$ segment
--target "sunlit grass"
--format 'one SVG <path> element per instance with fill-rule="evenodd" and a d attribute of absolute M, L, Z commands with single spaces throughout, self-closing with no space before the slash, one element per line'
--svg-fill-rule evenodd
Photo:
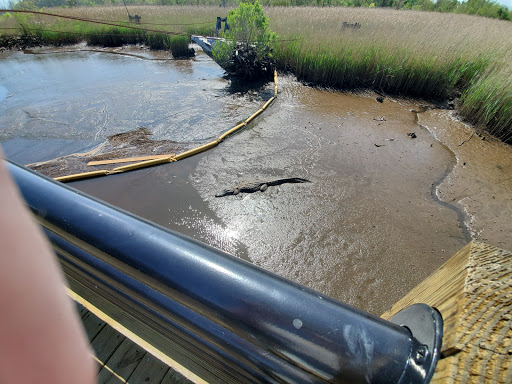
<path fill-rule="evenodd" d="M 315 84 L 343 89 L 370 88 L 389 93 L 441 99 L 461 95 L 459 113 L 469 121 L 488 130 L 504 140 L 512 141 L 512 22 L 452 13 L 434 13 L 384 9 L 353 8 L 271 7 L 264 10 L 270 19 L 271 29 L 277 32 L 280 40 L 274 51 L 279 70 L 288 70 L 304 80 Z M 82 37 L 92 44 L 119 44 L 143 42 L 167 49 L 170 38 L 117 27 L 109 27 L 74 21 L 64 21 L 36 15 L 25 25 L 39 30 L 44 40 L 55 43 L 65 35 L 50 31 L 70 31 L 66 38 L 71 42 Z M 212 34 L 217 16 L 226 17 L 228 9 L 204 6 L 128 6 L 131 15 L 140 14 L 142 27 L 177 34 Z M 45 11 L 59 14 L 129 24 L 126 9 L 120 5 L 99 7 L 50 9 Z M 343 22 L 360 24 L 360 28 L 342 28 Z M 0 18 L 0 28 L 8 21 L 12 24 L 12 18 L 5 18 L 4 23 Z"/>
<path fill-rule="evenodd" d="M 228 10 L 217 7 L 201 6 L 127 6 L 128 10 L 131 16 L 137 15 L 141 16 L 141 27 L 175 33 L 187 33 L 208 32 L 213 35 L 217 16 L 226 17 Z M 104 6 L 100 7 L 74 8 L 65 8 L 51 9 L 51 13 L 57 13 L 60 15 L 81 17 L 90 19 L 124 23 L 132 25 L 129 21 L 127 12 L 125 6 Z"/>
<path fill-rule="evenodd" d="M 469 15 L 432 13 L 383 9 L 345 8 L 267 8 L 266 12 L 270 19 L 272 29 L 276 31 L 282 40 L 297 39 L 277 44 L 276 55 L 279 67 L 288 69 L 304 80 L 317 84 L 341 88 L 367 87 L 390 93 L 425 97 L 442 98 L 461 94 L 460 114 L 471 122 L 487 129 L 495 135 L 505 140 L 511 140 L 512 130 L 512 23 Z M 361 24 L 360 28 L 342 28 L 343 22 Z"/>

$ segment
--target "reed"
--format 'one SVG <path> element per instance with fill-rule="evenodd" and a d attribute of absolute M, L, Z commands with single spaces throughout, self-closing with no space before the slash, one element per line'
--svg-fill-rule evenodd
<path fill-rule="evenodd" d="M 277 45 L 275 55 L 279 68 L 288 70 L 304 80 L 315 84 L 344 89 L 369 88 L 397 95 L 407 95 L 438 99 L 461 95 L 459 113 L 464 118 L 503 140 L 512 143 L 512 22 L 458 14 L 446 14 L 385 9 L 341 8 L 304 8 L 266 8 L 273 29 L 277 32 L 282 42 Z"/>
<path fill-rule="evenodd" d="M 37 36 L 43 44 L 55 45 L 70 44 L 85 41 L 91 45 L 98 45 L 108 47 L 115 47 L 130 44 L 146 44 L 152 49 L 159 49 L 170 50 L 174 57 L 183 57 L 190 56 L 189 43 L 191 34 L 213 34 L 215 27 L 215 19 L 211 17 L 210 10 L 204 13 L 205 21 L 200 21 L 201 14 L 194 6 L 174 7 L 174 12 L 170 12 L 170 7 L 149 6 L 128 8 L 131 15 L 144 14 L 139 30 L 122 27 L 122 25 L 135 26 L 134 22 L 129 20 L 126 8 L 118 6 L 75 8 L 70 9 L 62 8 L 48 9 L 47 12 L 66 16 L 72 16 L 115 23 L 121 26 L 110 26 L 71 20 L 61 19 L 43 15 L 18 15 L 19 34 Z M 141 29 L 146 28 L 161 32 L 148 32 Z"/>
<path fill-rule="evenodd" d="M 311 83 L 341 89 L 370 88 L 391 94 L 439 99 L 460 95 L 459 112 L 463 118 L 507 142 L 512 142 L 512 22 L 460 14 L 420 12 L 400 10 L 334 7 L 268 7 L 265 11 L 270 20 L 270 28 L 278 33 L 278 41 L 274 52 L 278 69 L 291 71 L 301 79 Z M 175 34 L 194 34 L 211 35 L 215 27 L 215 18 L 227 16 L 228 9 L 208 6 L 128 6 L 129 14 L 142 16 L 141 26 Z M 142 33 L 117 27 L 104 27 L 92 24 L 59 21 L 49 18 L 37 16 L 23 22 L 25 31 L 39 29 L 41 37 L 48 41 L 59 41 L 59 33 L 43 32 L 50 30 L 67 31 L 66 39 L 73 41 L 81 36 L 91 43 L 105 44 L 105 40 L 113 44 L 144 42 L 154 47 L 169 48 L 172 39 L 168 35 Z M 54 13 L 129 24 L 126 9 L 118 5 L 86 8 L 50 9 Z"/>
<path fill-rule="evenodd" d="M 190 38 L 188 35 L 169 35 L 154 33 L 148 33 L 145 38 L 145 42 L 151 49 L 160 50 L 170 50 L 175 58 L 185 57 L 193 55 L 193 49 L 192 54 L 189 48 Z"/>

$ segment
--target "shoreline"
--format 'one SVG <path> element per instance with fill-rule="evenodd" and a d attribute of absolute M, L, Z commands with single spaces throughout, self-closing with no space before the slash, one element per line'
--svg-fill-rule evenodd
<path fill-rule="evenodd" d="M 356 95 L 309 88 L 287 77 L 280 76 L 281 96 L 273 107 L 251 128 L 225 142 L 223 148 L 210 151 L 201 161 L 190 179 L 209 208 L 224 222 L 228 231 L 248 247 L 248 256 L 255 264 L 342 301 L 378 314 L 441 265 L 450 254 L 455 252 L 470 240 L 462 231 L 459 208 L 442 204 L 432 195 L 432 184 L 446 179 L 445 169 L 451 169 L 452 154 L 425 130 L 420 131 L 410 110 L 415 105 L 408 101 L 378 103 L 369 91 Z M 311 183 L 273 187 L 264 192 L 218 198 L 212 197 L 221 189 L 245 180 L 265 180 L 274 177 L 300 177 L 308 179 Z M 406 133 L 415 129 L 419 138 L 409 139 Z"/>
<path fill-rule="evenodd" d="M 441 200 L 455 204 L 464 212 L 466 225 L 469 229 L 472 238 L 503 249 L 512 250 L 512 176 L 512 146 L 506 144 L 491 136 L 480 136 L 475 134 L 474 128 L 459 120 L 452 111 L 429 111 L 421 117 L 422 123 L 435 138 L 446 145 L 456 158 L 456 164 L 448 176 L 437 188 L 437 194 Z"/>

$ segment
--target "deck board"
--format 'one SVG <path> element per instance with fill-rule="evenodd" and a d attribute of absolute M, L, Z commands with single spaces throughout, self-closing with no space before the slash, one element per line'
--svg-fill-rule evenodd
<path fill-rule="evenodd" d="M 91 312 L 87 312 L 82 318 L 82 324 L 83 322 L 88 337 L 91 342 L 101 331 L 105 327 L 106 323 L 98 318 L 93 314 Z"/>
<path fill-rule="evenodd" d="M 129 382 L 146 383 L 161 383 L 165 375 L 166 375 L 170 368 L 152 355 L 147 353 L 144 357 L 140 362 L 128 380 Z"/>
<path fill-rule="evenodd" d="M 87 308 L 86 308 L 81 304 L 77 302 L 75 302 L 75 303 L 77 310 L 78 314 L 81 319 L 89 312 Z"/>
<path fill-rule="evenodd" d="M 98 384 L 119 384 L 123 383 L 134 384 L 186 384 L 193 383 L 123 335 L 82 306 L 77 303 L 77 312 L 81 319 L 95 355 L 98 366 Z"/>
<path fill-rule="evenodd" d="M 178 372 L 174 371 L 175 370 L 170 369 L 165 376 L 160 384 L 187 384 L 191 382 Z"/>
<path fill-rule="evenodd" d="M 106 325 L 97 336 L 91 342 L 91 347 L 92 347 L 96 357 L 96 359 L 102 368 L 105 364 L 112 356 L 117 349 L 121 344 L 124 341 L 125 337 L 111 327 Z"/>
<path fill-rule="evenodd" d="M 443 316 L 444 326 L 442 357 L 438 363 L 432 382 L 440 384 L 499 383 L 512 383 L 512 252 L 481 243 L 473 242 L 465 247 L 449 260 L 428 278 L 412 290 L 381 317 L 388 319 L 401 309 L 418 302 L 423 302 L 437 308 Z"/>
<path fill-rule="evenodd" d="M 105 364 L 98 374 L 98 384 L 117 384 L 126 382 L 135 370 L 147 352 L 130 340 L 126 338 L 116 350 L 109 360 Z"/>

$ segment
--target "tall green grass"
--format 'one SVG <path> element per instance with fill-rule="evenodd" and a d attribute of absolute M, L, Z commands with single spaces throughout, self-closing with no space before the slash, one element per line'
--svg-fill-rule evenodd
<path fill-rule="evenodd" d="M 510 88 L 504 87 L 504 83 L 510 83 L 512 79 L 510 68 L 507 70 L 496 70 L 485 74 L 479 77 L 466 88 L 462 95 L 462 103 L 460 109 L 461 114 L 471 123 L 475 125 L 485 127 L 490 133 L 504 141 L 512 144 L 512 95 Z"/>
<path fill-rule="evenodd" d="M 148 32 L 145 38 L 145 42 L 151 49 L 160 50 L 170 50 L 172 53 L 175 58 L 191 56 L 191 52 L 189 48 L 190 38 L 188 35 L 171 35 L 156 33 Z"/>
<path fill-rule="evenodd" d="M 473 16 L 382 9 L 330 8 L 270 8 L 266 10 L 271 22 L 271 28 L 277 31 L 282 42 L 275 48 L 275 55 L 279 69 L 288 70 L 307 82 L 343 89 L 369 88 L 396 95 L 413 96 L 436 99 L 443 99 L 460 95 L 459 112 L 464 119 L 505 141 L 512 143 L 512 23 Z M 342 28 L 342 22 L 361 24 L 361 28 Z"/>
<path fill-rule="evenodd" d="M 190 33 L 184 32 L 174 32 L 167 29 L 158 29 L 163 32 L 154 32 L 131 28 L 117 26 L 88 23 L 80 21 L 50 18 L 46 16 L 28 17 L 22 14 L 18 19 L 19 23 L 19 31 L 20 35 L 37 37 L 45 45 L 56 45 L 75 44 L 81 41 L 85 41 L 90 45 L 109 47 L 117 47 L 125 45 L 144 44 L 155 50 L 170 50 L 174 57 L 187 57 L 191 55 L 191 51 L 188 46 L 190 42 Z M 112 22 L 129 24 L 123 21 L 114 20 Z M 193 30 L 193 26 L 187 25 L 189 31 Z M 200 24 L 200 29 L 205 30 L 204 26 Z M 157 29 L 151 25 L 150 29 Z"/>
<path fill-rule="evenodd" d="M 318 85 L 322 85 L 342 89 L 369 88 L 388 93 L 439 99 L 445 98 L 453 94 L 457 89 L 465 89 L 473 79 L 485 70 L 492 58 L 486 56 L 477 56 L 468 61 L 455 57 L 450 60 L 433 56 L 422 58 L 414 55 L 408 50 L 398 47 L 394 49 L 377 45 L 365 46 L 338 45 L 316 45 L 308 44 L 305 39 L 299 42 L 292 42 L 278 45 L 275 54 L 278 67 L 290 71 L 305 81 Z"/>

